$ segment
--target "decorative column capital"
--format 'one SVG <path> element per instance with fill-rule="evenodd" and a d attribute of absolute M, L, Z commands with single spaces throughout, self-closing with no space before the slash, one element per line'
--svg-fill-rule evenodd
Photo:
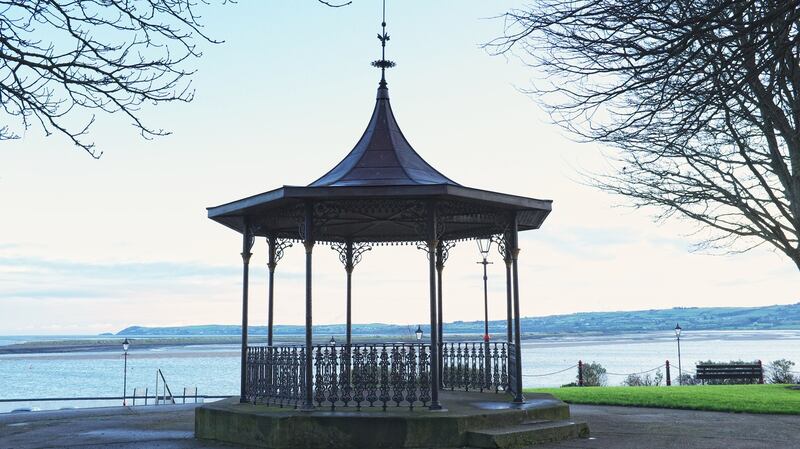
<path fill-rule="evenodd" d="M 517 259 L 520 251 L 520 248 L 517 247 L 512 250 L 512 260 L 513 260 Z"/>
<path fill-rule="evenodd" d="M 252 254 L 251 252 L 243 252 L 241 254 L 243 261 L 245 264 L 249 264 Z"/>
<path fill-rule="evenodd" d="M 270 272 L 274 272 L 277 266 L 277 262 L 269 262 L 268 261 L 267 266 Z"/>
<path fill-rule="evenodd" d="M 307 240 L 303 242 L 303 244 L 305 248 L 306 254 L 310 254 L 312 253 L 315 242 L 314 240 Z"/>

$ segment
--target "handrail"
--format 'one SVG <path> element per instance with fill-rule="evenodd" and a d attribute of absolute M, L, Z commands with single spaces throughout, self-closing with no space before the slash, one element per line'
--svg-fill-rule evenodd
<path fill-rule="evenodd" d="M 47 402 L 51 401 L 55 402 L 60 401 L 84 401 L 107 400 L 113 400 L 132 399 L 134 396 L 127 396 L 123 397 L 119 396 L 99 396 L 97 397 L 66 397 L 44 398 L 18 398 L 0 399 L 0 403 L 19 402 Z M 191 398 L 195 397 L 205 399 L 220 399 L 233 397 L 238 395 L 233 394 L 229 395 L 180 395 L 174 397 L 180 399 Z M 136 399 L 151 399 L 161 397 L 161 396 L 156 395 L 154 396 L 137 396 Z"/>
<path fill-rule="evenodd" d="M 164 387 L 164 393 L 163 398 L 166 403 L 167 397 L 167 393 L 169 393 L 169 398 L 173 405 L 176 403 L 173 395 L 170 389 L 160 368 L 157 368 L 157 381 L 159 375 L 162 380 Z M 158 402 L 158 393 L 156 388 L 156 403 Z M 158 386 L 158 381 L 156 387 Z"/>

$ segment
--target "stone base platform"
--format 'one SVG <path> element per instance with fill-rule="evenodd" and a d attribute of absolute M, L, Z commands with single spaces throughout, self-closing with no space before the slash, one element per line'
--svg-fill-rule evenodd
<path fill-rule="evenodd" d="M 416 408 L 412 411 L 404 407 L 391 407 L 385 411 L 380 408 L 338 408 L 334 411 L 319 408 L 311 412 L 263 405 L 241 404 L 234 398 L 204 405 L 195 409 L 195 437 L 243 445 L 250 447 L 290 449 L 381 448 L 520 448 L 542 443 L 589 436 L 587 424 L 570 420 L 569 406 L 547 394 L 529 394 L 524 404 L 512 404 L 508 395 L 471 392 L 441 392 L 440 401 L 447 409 L 438 411 Z"/>

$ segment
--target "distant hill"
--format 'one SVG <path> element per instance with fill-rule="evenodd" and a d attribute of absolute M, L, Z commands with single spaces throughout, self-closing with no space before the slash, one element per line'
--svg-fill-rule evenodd
<path fill-rule="evenodd" d="M 701 308 L 697 307 L 615 312 L 591 312 L 539 317 L 524 317 L 520 320 L 523 334 L 604 333 L 616 333 L 672 330 L 677 322 L 686 330 L 757 330 L 800 329 L 800 303 L 788 305 L 775 305 L 763 307 L 717 307 Z M 147 335 L 191 336 L 198 335 L 237 335 L 241 333 L 239 325 L 194 325 L 175 327 L 153 327 L 131 326 L 117 333 L 124 336 Z M 398 325 L 378 323 L 353 325 L 353 334 L 358 335 L 411 335 L 417 325 Z M 458 334 L 483 334 L 483 321 L 457 321 L 444 324 L 444 332 Z M 305 332 L 302 325 L 275 325 L 275 335 L 300 335 Z M 344 324 L 314 326 L 315 334 L 345 334 Z M 505 320 L 490 321 L 490 333 L 501 334 L 507 330 Z M 266 326 L 250 326 L 250 335 L 266 335 Z M 423 324 L 426 335 L 430 330 Z"/>

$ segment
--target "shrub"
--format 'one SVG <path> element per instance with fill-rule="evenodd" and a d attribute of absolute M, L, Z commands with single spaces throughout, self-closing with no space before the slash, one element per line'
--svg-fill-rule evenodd
<path fill-rule="evenodd" d="M 623 381 L 623 385 L 628 386 L 660 386 L 664 378 L 663 374 L 659 368 L 654 375 L 648 373 L 644 375 L 640 374 L 631 374 Z"/>
<path fill-rule="evenodd" d="M 682 386 L 691 385 L 695 385 L 699 384 L 699 382 L 695 377 L 690 374 L 686 373 L 679 375 L 677 382 L 672 385 L 684 385 Z"/>
<path fill-rule="evenodd" d="M 786 384 L 797 383 L 800 379 L 794 376 L 791 372 L 796 363 L 785 359 L 783 359 L 773 361 L 767 365 L 766 370 L 767 377 L 766 380 L 768 383 L 781 384 Z"/>
<path fill-rule="evenodd" d="M 607 383 L 607 377 L 606 373 L 607 371 L 601 364 L 594 362 L 583 364 L 583 386 L 605 386 Z M 579 375 L 576 379 L 579 379 Z"/>

